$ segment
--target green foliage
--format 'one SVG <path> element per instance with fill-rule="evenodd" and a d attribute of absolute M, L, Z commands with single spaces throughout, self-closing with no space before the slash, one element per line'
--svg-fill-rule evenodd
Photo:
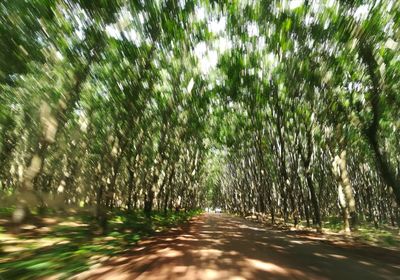
<path fill-rule="evenodd" d="M 36 0 L 32 1 L 6 1 L 0 4 L 0 117 L 0 175 L 1 205 L 13 209 L 4 214 L 20 223 L 48 210 L 61 213 L 69 209 L 90 208 L 93 213 L 86 219 L 95 219 L 104 234 L 112 233 L 115 240 L 134 241 L 138 238 L 113 229 L 117 225 L 130 226 L 144 233 L 161 229 L 181 220 L 170 211 L 181 208 L 191 210 L 213 205 L 241 214 L 268 214 L 271 222 L 281 218 L 286 222 L 313 224 L 320 230 L 325 218 L 342 212 L 345 229 L 353 228 L 358 213 L 378 225 L 388 221 L 398 225 L 400 214 L 400 147 L 397 135 L 400 128 L 400 70 L 399 3 L 385 0 L 374 3 L 359 1 L 232 1 L 142 1 Z M 71 231 L 60 226 L 56 230 L 59 237 L 84 239 L 97 229 Z M 47 266 L 53 266 L 50 260 L 43 259 L 43 267 L 27 258 L 22 265 L 41 272 Z"/>
<path fill-rule="evenodd" d="M 7 233 L 7 228 L 0 230 L 0 241 L 8 240 L 0 246 L 0 255 L 2 259 L 0 263 L 0 273 L 1 277 L 24 279 L 38 278 L 49 276 L 55 276 L 60 279 L 66 279 L 80 272 L 87 270 L 90 266 L 123 252 L 127 252 L 138 242 L 143 238 L 161 230 L 165 231 L 172 227 L 181 225 L 194 216 L 200 214 L 198 210 L 184 212 L 169 212 L 165 215 L 158 212 L 152 213 L 150 221 L 143 212 L 116 212 L 110 219 L 112 231 L 105 236 L 98 236 L 93 233 L 94 224 L 86 222 L 94 220 L 85 214 L 80 214 L 62 219 L 63 223 L 49 225 L 50 231 L 41 233 L 28 230 L 20 235 L 10 239 L 11 235 Z M 60 219 L 57 215 L 50 217 Z M 12 244 L 13 250 L 9 251 Z M 66 221 L 71 223 L 66 225 Z"/>
<path fill-rule="evenodd" d="M 382 225 L 378 228 L 369 222 L 361 222 L 358 226 L 356 231 L 352 235 L 354 240 L 370 244 L 377 246 L 388 248 L 398 248 L 400 245 L 400 239 L 398 235 L 398 229 L 394 227 L 386 225 Z M 342 231 L 343 227 L 343 222 L 341 218 L 335 217 L 329 217 L 324 223 L 324 229 L 327 231 L 338 232 Z"/>

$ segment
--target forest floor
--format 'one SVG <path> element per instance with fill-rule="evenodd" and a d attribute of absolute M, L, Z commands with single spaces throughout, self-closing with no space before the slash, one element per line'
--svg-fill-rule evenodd
<path fill-rule="evenodd" d="M 195 218 L 187 225 L 139 242 L 137 247 L 119 256 L 109 259 L 98 266 L 76 276 L 74 280 L 89 279 L 144 279 L 148 280 L 159 279 L 230 279 L 234 280 L 245 279 L 386 279 L 400 279 L 400 254 L 399 250 L 393 250 L 356 243 L 340 243 L 325 239 L 323 235 L 305 232 L 269 229 L 251 221 L 225 214 L 204 214 Z"/>
<path fill-rule="evenodd" d="M 153 212 L 150 220 L 141 212 L 135 212 L 117 211 L 109 214 L 108 234 L 102 235 L 93 216 L 92 211 L 72 210 L 61 213 L 52 213 L 42 216 L 36 215 L 29 219 L 22 225 L 14 225 L 10 219 L 13 208 L 0 208 L 0 280 L 23 279 L 65 279 L 94 267 L 107 260 L 130 250 L 135 247 L 138 241 L 149 236 L 153 236 L 176 226 L 184 223 L 199 212 L 195 211 L 181 212 L 169 212 L 165 215 L 161 213 Z"/>
<path fill-rule="evenodd" d="M 353 246 L 354 244 L 370 246 L 375 246 L 389 249 L 398 250 L 400 251 L 400 230 L 398 227 L 380 223 L 379 228 L 375 228 L 372 223 L 364 222 L 359 222 L 356 230 L 352 231 L 351 234 L 345 233 L 343 229 L 343 223 L 341 219 L 337 217 L 329 217 L 324 221 L 322 230 L 324 234 L 318 236 L 324 240 L 328 240 L 332 242 L 344 244 L 347 243 Z M 287 231 L 291 231 L 306 234 L 312 234 L 315 232 L 315 228 L 307 226 L 305 221 L 303 221 L 295 227 L 293 223 L 284 223 L 283 219 L 277 218 L 273 226 L 269 217 L 261 215 L 254 215 L 252 216 L 246 216 L 247 220 L 253 221 L 261 224 L 265 227 Z"/>
<path fill-rule="evenodd" d="M 65 217 L 57 214 L 38 217 L 19 227 L 14 226 L 0 214 L 0 280 L 11 279 L 161 279 L 319 279 L 400 279 L 400 249 L 389 249 L 360 242 L 356 239 L 333 233 L 320 234 L 307 230 L 293 230 L 281 228 L 274 228 L 241 218 L 226 214 L 204 214 L 194 217 L 198 212 L 178 213 L 170 212 L 166 215 L 153 213 L 151 222 L 140 212 L 115 212 L 110 216 L 109 233 L 105 236 L 100 235 L 91 214 L 69 212 Z M 191 219 L 189 223 L 184 222 Z"/>

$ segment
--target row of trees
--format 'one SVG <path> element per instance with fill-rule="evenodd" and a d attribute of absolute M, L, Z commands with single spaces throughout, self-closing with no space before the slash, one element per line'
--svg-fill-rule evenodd
<path fill-rule="evenodd" d="M 194 9 L 193 3 L 140 1 L 48 1 L 11 1 L 1 4 L 1 21 L 6 23 L 1 36 L 18 45 L 3 48 L 7 53 L 3 56 L 9 60 L 1 69 L 2 77 L 0 101 L 1 125 L 0 183 L 4 205 L 18 205 L 13 218 L 21 221 L 32 208 L 37 207 L 42 210 L 48 207 L 63 208 L 69 205 L 93 207 L 102 227 L 106 229 L 108 211 L 116 207 L 131 209 L 142 209 L 149 214 L 155 209 L 165 211 L 177 207 L 196 208 L 205 195 L 201 187 L 203 179 L 206 143 L 204 142 L 208 112 L 209 95 L 196 67 L 193 44 L 203 36 L 196 21 L 189 21 Z"/>
<path fill-rule="evenodd" d="M 377 224 L 384 222 L 400 225 L 400 166 L 398 134 L 400 113 L 399 84 L 400 67 L 399 44 L 400 35 L 399 6 L 391 1 L 370 2 L 351 5 L 346 2 L 315 3 L 307 1 L 298 7 L 280 6 L 272 1 L 261 1 L 254 5 L 242 8 L 232 5 L 228 17 L 229 35 L 234 47 L 222 58 L 219 69 L 225 76 L 220 92 L 227 101 L 220 109 L 226 114 L 223 138 L 227 144 L 227 154 L 221 180 L 223 196 L 229 209 L 243 214 L 251 212 L 268 213 L 274 222 L 277 215 L 296 224 L 303 219 L 320 229 L 325 218 L 341 212 L 346 232 L 355 226 L 358 218 L 366 219 Z M 258 36 L 250 36 L 243 26 L 255 25 Z"/>
<path fill-rule="evenodd" d="M 325 218 L 341 212 L 347 232 L 361 217 L 377 224 L 384 222 L 399 223 L 400 187 L 399 130 L 400 8 L 396 2 L 389 0 L 363 3 L 342 1 L 229 1 L 146 1 L 124 0 L 112 1 L 49 0 L 45 1 L 8 1 L 0 5 L 1 34 L 0 75 L 0 183 L 3 203 L 18 205 L 13 218 L 20 221 L 34 205 L 41 209 L 74 205 L 93 207 L 101 225 L 106 228 L 107 212 L 116 207 L 143 209 L 149 214 L 154 209 L 166 211 L 178 206 L 188 208 L 224 203 L 229 210 L 244 214 L 256 212 L 270 215 L 273 223 L 279 217 L 296 224 L 304 220 L 320 229 Z"/>

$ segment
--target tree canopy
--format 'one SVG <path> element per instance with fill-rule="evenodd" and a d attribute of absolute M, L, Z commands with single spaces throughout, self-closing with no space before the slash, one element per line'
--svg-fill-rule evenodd
<path fill-rule="evenodd" d="M 15 206 L 14 221 L 22 220 L 34 209 L 78 207 L 92 207 L 101 226 L 106 230 L 108 212 L 115 208 L 142 209 L 146 212 L 219 206 L 240 214 L 256 213 L 296 224 L 303 220 L 320 230 L 327 217 L 341 213 L 346 231 L 355 228 L 360 219 L 378 224 L 385 222 L 400 225 L 400 147 L 398 139 L 400 124 L 400 5 L 394 0 L 368 1 L 257 1 L 171 0 L 137 1 L 35 0 L 31 1 L 6 1 L 0 4 L 0 142 L 0 204 Z"/>

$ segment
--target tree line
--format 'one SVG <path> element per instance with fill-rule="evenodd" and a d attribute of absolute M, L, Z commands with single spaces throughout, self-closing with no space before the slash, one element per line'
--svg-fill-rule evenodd
<path fill-rule="evenodd" d="M 115 1 L 48 0 L 44 1 L 8 1 L 0 5 L 1 34 L 0 75 L 0 180 L 2 203 L 15 206 L 14 220 L 23 220 L 34 208 L 38 211 L 73 206 L 92 207 L 100 224 L 106 229 L 108 212 L 117 208 L 142 209 L 147 213 L 222 204 L 230 211 L 245 215 L 252 212 L 269 215 L 273 224 L 278 218 L 298 224 L 303 220 L 319 229 L 327 218 L 341 213 L 346 232 L 355 228 L 359 220 L 396 225 L 400 224 L 400 165 L 398 133 L 399 126 L 400 8 L 396 1 L 288 1 L 180 1 L 174 0 L 152 1 L 121 0 Z"/>
<path fill-rule="evenodd" d="M 400 184 L 400 159 L 398 155 L 399 103 L 399 34 L 398 5 L 391 1 L 360 3 L 337 1 L 330 3 L 306 2 L 298 7 L 277 7 L 277 2 L 261 1 L 256 5 L 242 10 L 238 7 L 232 8 L 227 16 L 230 36 L 234 46 L 225 55 L 220 63 L 220 70 L 224 78 L 221 88 L 222 96 L 227 102 L 219 109 L 227 114 L 225 121 L 226 127 L 220 131 L 220 137 L 228 143 L 227 154 L 221 182 L 223 197 L 230 210 L 244 214 L 252 212 L 269 214 L 274 224 L 276 215 L 297 225 L 302 219 L 320 229 L 325 218 L 341 213 L 345 231 L 355 228 L 358 220 L 366 220 L 374 223 L 376 227 L 384 221 L 399 226 Z M 249 31 L 244 28 L 249 22 L 257 26 L 258 36 L 249 36 Z M 265 41 L 260 45 L 260 37 Z"/>

